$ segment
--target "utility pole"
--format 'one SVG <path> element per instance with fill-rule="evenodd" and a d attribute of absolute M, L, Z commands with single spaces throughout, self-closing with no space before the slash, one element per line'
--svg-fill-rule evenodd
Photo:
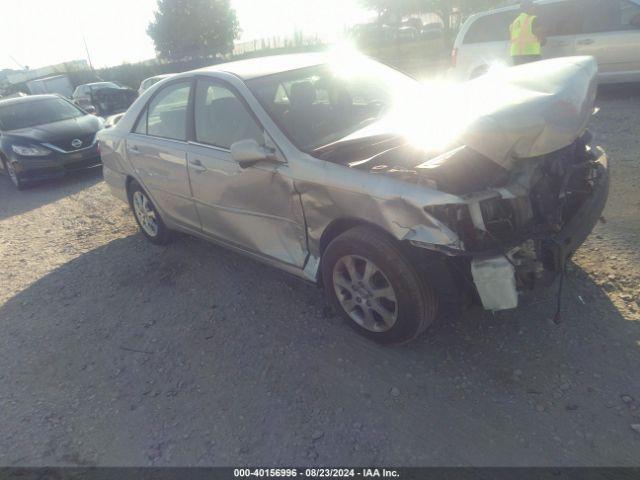
<path fill-rule="evenodd" d="M 26 67 L 19 63 L 13 56 L 9 54 L 8 56 L 12 59 L 14 63 L 20 67 L 20 69 L 25 70 L 26 70 Z"/>
<path fill-rule="evenodd" d="M 84 33 L 82 36 L 85 48 L 86 54 L 91 70 L 94 71 L 88 47 Z"/>

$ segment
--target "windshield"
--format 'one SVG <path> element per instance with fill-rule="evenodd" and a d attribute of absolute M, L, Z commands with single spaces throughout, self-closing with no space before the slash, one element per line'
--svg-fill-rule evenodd
<path fill-rule="evenodd" d="M 86 115 L 87 114 L 77 108 L 69 102 L 60 98 L 46 98 L 39 100 L 15 103 L 4 106 L 0 105 L 0 129 L 7 131 L 14 130 L 66 120 Z"/>
<path fill-rule="evenodd" d="M 415 80 L 389 67 L 364 58 L 359 58 L 353 61 L 327 64 L 291 71 L 250 80 L 247 84 L 267 112 L 295 145 L 303 151 L 310 152 L 343 139 L 353 133 L 375 122 L 396 106 L 400 99 L 407 99 L 419 84 Z"/>

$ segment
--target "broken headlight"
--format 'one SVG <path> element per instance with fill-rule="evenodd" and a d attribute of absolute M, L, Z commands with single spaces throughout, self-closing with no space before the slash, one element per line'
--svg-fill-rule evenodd
<path fill-rule="evenodd" d="M 457 235 L 464 244 L 466 248 L 472 248 L 474 244 L 475 238 L 474 226 L 471 217 L 467 204 L 449 204 L 447 205 L 438 205 L 428 206 L 424 208 L 426 212 L 446 226 Z"/>

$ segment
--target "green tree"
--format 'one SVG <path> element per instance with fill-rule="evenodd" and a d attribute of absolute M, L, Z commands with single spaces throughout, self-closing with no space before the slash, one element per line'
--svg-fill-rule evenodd
<path fill-rule="evenodd" d="M 157 10 L 155 14 L 155 19 L 149 24 L 147 32 L 154 42 L 156 50 L 160 58 L 171 60 L 183 60 L 229 54 L 233 49 L 233 43 L 240 31 L 235 11 L 230 5 L 230 0 L 158 0 Z"/>

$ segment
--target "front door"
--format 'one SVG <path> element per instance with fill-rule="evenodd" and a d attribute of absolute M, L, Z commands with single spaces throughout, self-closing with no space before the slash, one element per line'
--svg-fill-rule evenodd
<path fill-rule="evenodd" d="M 254 139 L 263 145 L 265 141 L 265 133 L 238 94 L 227 84 L 212 79 L 198 79 L 196 85 L 194 108 L 194 141 L 189 145 L 188 166 L 193 196 L 202 224 L 203 231 L 210 236 L 256 254 L 302 268 L 307 256 L 305 229 L 301 201 L 288 174 L 287 164 L 260 164 L 243 169 L 231 157 L 230 146 L 239 140 Z"/>
<path fill-rule="evenodd" d="M 127 155 L 143 186 L 149 193 L 158 207 L 175 222 L 200 231 L 200 223 L 191 194 L 188 176 L 186 151 L 187 147 L 187 114 L 192 81 L 171 83 L 156 94 L 139 119 L 134 131 L 127 139 Z"/>

